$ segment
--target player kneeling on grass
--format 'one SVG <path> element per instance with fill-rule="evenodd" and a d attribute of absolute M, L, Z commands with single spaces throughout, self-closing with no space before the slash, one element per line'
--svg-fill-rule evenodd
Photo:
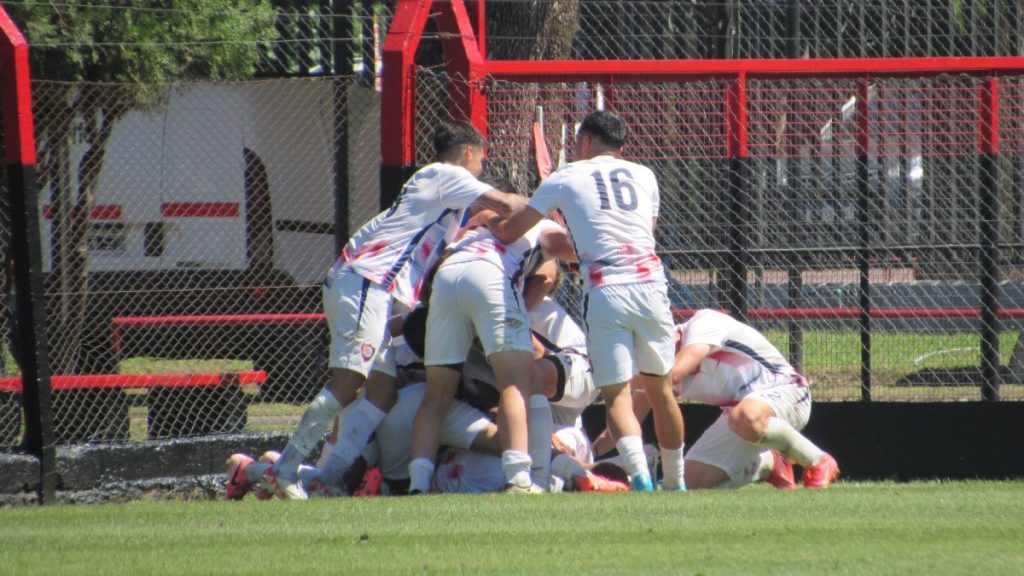
<path fill-rule="evenodd" d="M 802 480 L 805 488 L 826 488 L 839 477 L 839 469 L 835 460 L 799 432 L 807 423 L 811 409 L 811 396 L 806 382 L 764 336 L 753 328 L 717 311 L 707 309 L 699 311 L 688 321 L 677 327 L 677 353 L 671 376 L 676 394 L 690 400 L 723 407 L 722 414 L 704 433 L 686 455 L 685 480 L 690 489 L 737 488 L 763 479 L 780 489 L 795 489 L 793 462 L 804 468 Z M 645 414 L 642 398 L 638 398 L 638 415 Z"/>

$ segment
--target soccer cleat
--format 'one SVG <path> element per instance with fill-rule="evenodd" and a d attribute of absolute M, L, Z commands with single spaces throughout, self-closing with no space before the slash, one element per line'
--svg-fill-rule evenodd
<path fill-rule="evenodd" d="M 505 492 L 506 494 L 521 495 L 529 495 L 544 494 L 545 492 L 542 488 L 531 482 L 529 485 L 525 486 L 511 483 L 506 485 Z"/>
<path fill-rule="evenodd" d="M 353 496 L 359 496 L 370 497 L 377 496 L 380 492 L 382 481 L 382 477 L 379 468 L 370 468 L 365 471 L 361 484 L 358 489 L 353 492 Z"/>
<path fill-rule="evenodd" d="M 317 477 L 308 482 L 306 493 L 308 497 L 325 498 L 332 498 L 338 496 L 345 495 L 344 491 L 341 491 L 333 487 L 319 477 Z"/>
<path fill-rule="evenodd" d="M 670 492 L 686 492 L 687 490 L 685 482 L 679 484 L 675 487 L 664 487 L 664 481 L 658 481 L 658 490 Z"/>
<path fill-rule="evenodd" d="M 826 488 L 838 478 L 840 472 L 838 464 L 834 458 L 826 452 L 823 458 L 816 464 L 805 469 L 802 477 L 805 488 L 812 489 L 821 489 Z"/>
<path fill-rule="evenodd" d="M 776 450 L 771 450 L 774 461 L 773 468 L 769 474 L 765 479 L 766 482 L 778 489 L 785 490 L 794 490 L 796 487 L 792 462 L 784 455 Z"/>
<path fill-rule="evenodd" d="M 225 495 L 225 500 L 240 500 L 252 488 L 252 484 L 248 479 L 246 475 L 246 468 L 255 461 L 250 457 L 244 454 L 237 453 L 231 455 L 227 462 L 228 467 L 226 488 Z"/>
<path fill-rule="evenodd" d="M 292 500 L 307 500 L 308 496 L 303 488 L 296 482 L 290 482 L 279 477 L 276 473 L 275 469 L 272 467 L 264 471 L 260 479 L 261 486 L 273 495 L 281 499 Z"/>
<path fill-rule="evenodd" d="M 654 492 L 654 487 L 650 475 L 644 472 L 633 476 L 630 480 L 630 487 L 631 491 L 646 492 Z"/>
<path fill-rule="evenodd" d="M 577 475 L 573 477 L 573 490 L 580 492 L 601 492 L 605 493 L 620 492 L 626 492 L 630 489 L 625 483 L 605 478 L 600 475 L 589 473 L 582 475 Z"/>

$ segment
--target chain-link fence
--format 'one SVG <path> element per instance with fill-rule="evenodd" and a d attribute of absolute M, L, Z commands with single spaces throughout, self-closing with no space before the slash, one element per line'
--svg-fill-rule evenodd
<path fill-rule="evenodd" d="M 982 2 L 890 0 L 717 0 L 708 1 L 594 0 L 570 0 L 553 3 L 542 0 L 487 0 L 487 40 L 489 56 L 495 59 L 649 59 L 902 57 L 1019 55 L 1024 41 L 1024 2 L 1013 0 Z"/>
<path fill-rule="evenodd" d="M 38 179 L 51 366 L 54 373 L 55 421 L 57 441 L 102 441 L 253 429 L 288 429 L 297 414 L 293 406 L 307 401 L 326 382 L 326 335 L 319 294 L 324 272 L 336 256 L 336 242 L 377 212 L 379 201 L 379 94 L 354 76 L 178 85 L 162 91 L 146 108 L 127 109 L 118 103 L 123 86 L 37 82 L 33 85 L 39 154 Z M 0 385 L 1 444 L 16 441 L 20 419 L 15 392 L 18 368 L 8 353 L 6 387 Z M 348 218 L 338 231 L 334 220 L 341 214 Z"/>
<path fill-rule="evenodd" d="M 378 211 L 381 112 L 374 74 L 394 2 L 302 5 L 282 1 L 277 40 L 261 44 L 261 73 L 303 78 L 156 87 L 142 109 L 128 98 L 138 87 L 36 81 L 34 91 L 42 236 L 55 389 L 57 435 L 60 441 L 108 441 L 235 430 L 290 430 L 304 401 L 324 383 L 326 338 L 318 296 L 321 275 L 335 255 L 335 243 Z M 628 154 L 654 168 L 663 187 L 659 242 L 671 272 L 673 306 L 680 310 L 734 306 L 741 296 L 750 320 L 768 334 L 812 378 L 818 399 L 859 399 L 868 391 L 874 400 L 953 400 L 978 398 L 984 377 L 978 314 L 984 282 L 979 255 L 984 227 L 985 162 L 977 152 L 979 77 L 875 80 L 869 94 L 870 152 L 861 165 L 856 149 L 858 85 L 850 80 L 752 80 L 748 85 L 750 158 L 738 183 L 728 157 L 723 100 L 731 80 L 598 84 L 487 82 L 491 170 L 506 175 L 524 192 L 536 185 L 530 126 L 541 109 L 546 140 L 556 162 L 570 160 L 575 122 L 601 103 L 624 115 L 635 131 Z M 1012 55 L 1021 53 L 1024 0 L 988 3 L 824 0 L 815 2 L 487 1 L 487 55 L 493 59 L 741 58 Z M 1019 399 L 1024 356 L 1017 339 L 1024 291 L 1021 266 L 1024 229 L 1022 92 L 1018 77 L 1001 78 L 1000 155 L 995 162 L 1002 398 Z M 417 162 L 429 162 L 429 134 L 449 110 L 449 78 L 438 74 L 440 35 L 428 29 L 418 55 Z M 15 354 L 7 352 L 0 382 L 0 446 L 16 443 L 21 427 Z M 891 312 L 872 317 L 869 347 L 860 328 L 861 277 L 868 279 L 870 308 Z M 34 45 L 33 50 L 74 50 L 68 45 Z M 2 222 L 0 239 L 5 255 L 8 225 Z M 570 287 L 564 295 L 571 308 L 578 294 Z M 6 295 L 13 290 L 4 266 Z"/>
<path fill-rule="evenodd" d="M 993 282 L 997 293 L 999 368 L 1002 398 L 1024 399 L 1024 350 L 1018 343 L 1024 305 L 1022 188 L 1020 76 L 1000 77 L 999 110 L 1002 154 L 994 159 L 994 197 L 987 197 L 979 134 L 985 128 L 979 114 L 979 91 L 990 78 L 949 75 L 925 78 L 885 78 L 864 84 L 855 79 L 752 79 L 746 84 L 749 157 L 739 167 L 729 159 L 727 94 L 736 80 L 625 81 L 602 84 L 571 82 L 523 83 L 489 79 L 486 84 L 490 149 L 486 170 L 508 177 L 522 190 L 530 191 L 537 183 L 531 127 L 540 117 L 551 158 L 571 162 L 575 125 L 585 113 L 602 105 L 622 115 L 634 130 L 626 155 L 653 168 L 661 184 L 660 252 L 670 269 L 670 296 L 681 317 L 700 307 L 743 310 L 808 376 L 820 400 L 858 399 L 931 401 L 980 399 L 985 385 L 982 340 L 983 291 Z M 417 134 L 429 134 L 438 120 L 447 118 L 446 100 L 451 80 L 423 69 L 418 78 Z M 994 247 L 999 268 L 987 276 L 980 255 Z M 868 156 L 858 156 L 857 137 L 867 127 Z M 982 232 L 988 222 L 998 234 L 998 243 L 988 246 Z M 429 160 L 429 145 L 418 141 L 419 164 Z M 860 310 L 865 301 L 871 318 L 862 331 Z M 866 100 L 866 121 L 858 118 L 858 97 Z M 564 294 L 573 308 L 577 291 Z M 996 213 L 986 221 L 986 207 L 995 207 Z"/>

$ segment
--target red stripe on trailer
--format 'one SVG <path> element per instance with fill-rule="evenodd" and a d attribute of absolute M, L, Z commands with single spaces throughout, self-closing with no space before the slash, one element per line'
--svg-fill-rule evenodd
<path fill-rule="evenodd" d="M 121 219 L 123 212 L 122 206 L 117 204 L 101 204 L 94 205 L 90 211 L 90 220 L 117 220 Z M 47 204 L 43 206 L 43 217 L 47 220 L 52 220 L 55 216 L 52 205 Z"/>
<path fill-rule="evenodd" d="M 161 205 L 161 214 L 165 217 L 238 217 L 240 212 L 239 203 L 235 202 L 163 202 Z"/>
<path fill-rule="evenodd" d="M 178 388 L 226 384 L 239 385 L 249 385 L 262 384 L 266 379 L 266 371 L 243 371 L 227 373 L 179 373 L 157 374 L 109 374 L 87 375 L 55 375 L 51 377 L 52 389 L 56 391 L 83 389 L 139 388 L 165 387 Z M 0 392 L 9 392 L 20 393 L 22 389 L 21 376 L 0 378 Z"/>

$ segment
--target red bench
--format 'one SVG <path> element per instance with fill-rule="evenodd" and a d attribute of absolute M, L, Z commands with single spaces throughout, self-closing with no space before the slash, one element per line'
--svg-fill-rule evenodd
<path fill-rule="evenodd" d="M 267 375 L 263 370 L 216 373 L 111 374 L 77 375 L 55 375 L 50 378 L 54 393 L 54 414 L 57 439 L 62 442 L 127 439 L 129 431 L 128 409 L 132 401 L 123 391 L 129 389 L 146 389 L 148 436 L 152 438 L 201 434 L 239 432 L 247 425 L 247 409 L 250 396 L 242 391 L 241 386 L 258 386 L 264 383 Z M 20 376 L 0 378 L 0 393 L 6 397 L 3 401 L 8 407 L 15 404 L 13 394 L 21 393 L 23 388 Z M 20 424 L 20 410 L 0 410 L 5 417 L 0 420 L 0 435 L 16 434 Z"/>

